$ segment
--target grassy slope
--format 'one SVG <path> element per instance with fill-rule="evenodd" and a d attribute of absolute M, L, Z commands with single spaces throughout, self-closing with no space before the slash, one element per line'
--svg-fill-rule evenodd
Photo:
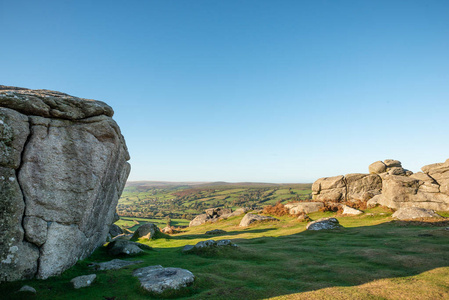
<path fill-rule="evenodd" d="M 97 271 L 98 280 L 89 288 L 73 290 L 68 282 L 76 275 L 95 273 L 87 268 L 89 261 L 103 261 L 111 259 L 102 248 L 97 250 L 92 257 L 79 263 L 59 277 L 41 281 L 36 280 L 4 284 L 0 286 L 0 293 L 16 300 L 10 293 L 26 283 L 38 289 L 38 294 L 26 299 L 105 299 L 102 297 L 117 297 L 114 299 L 149 299 L 148 295 L 140 291 L 138 281 L 130 275 L 133 269 L 148 265 L 157 265 L 186 268 L 194 273 L 197 279 L 193 286 L 186 290 L 185 299 L 265 299 L 271 297 L 282 299 L 443 299 L 449 299 L 449 231 L 442 227 L 436 227 L 413 223 L 393 222 L 387 211 L 377 208 L 370 210 L 375 216 L 337 217 L 345 229 L 330 232 L 326 231 L 314 232 L 305 231 L 305 224 L 288 217 L 282 217 L 280 222 L 262 223 L 246 228 L 238 227 L 241 217 L 237 217 L 224 221 L 186 229 L 183 233 L 164 239 L 146 242 L 155 249 L 135 259 L 145 260 L 144 264 L 116 271 Z M 210 239 L 231 239 L 241 247 L 236 250 L 201 256 L 181 253 L 180 249 L 187 244 Z M 217 228 L 227 230 L 226 234 L 219 236 L 206 236 L 205 231 Z M 309 215 L 314 219 L 332 215 L 329 213 L 317 213 Z"/>

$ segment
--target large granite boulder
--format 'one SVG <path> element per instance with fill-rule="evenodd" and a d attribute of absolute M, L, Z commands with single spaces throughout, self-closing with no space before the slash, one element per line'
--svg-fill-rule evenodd
<path fill-rule="evenodd" d="M 205 214 L 201 214 L 196 216 L 189 224 L 189 227 L 198 226 L 206 223 L 207 222 L 215 222 L 219 220 L 234 216 L 232 209 L 226 208 L 219 207 L 215 208 L 210 208 L 205 210 Z M 240 211 L 239 213 L 234 215 L 238 215 L 241 214 Z"/>
<path fill-rule="evenodd" d="M 322 218 L 318 220 L 308 223 L 306 227 L 307 230 L 317 231 L 318 230 L 330 230 L 342 228 L 342 227 L 339 223 L 339 221 L 335 218 L 330 217 L 328 218 Z"/>
<path fill-rule="evenodd" d="M 321 202 L 299 202 L 295 203 L 289 203 L 284 205 L 288 210 L 289 208 L 289 214 L 293 215 L 302 214 L 302 213 L 306 214 L 316 212 L 320 210 L 320 209 L 324 207 L 324 204 Z"/>
<path fill-rule="evenodd" d="M 118 126 L 112 118 L 113 109 L 103 102 L 78 98 L 57 92 L 0 86 L 0 232 L 0 282 L 36 277 L 44 279 L 62 272 L 90 254 L 105 241 L 114 217 L 116 205 L 130 171 L 129 156 L 124 139 Z"/>
<path fill-rule="evenodd" d="M 421 218 L 441 218 L 441 216 L 437 214 L 432 210 L 422 208 L 414 207 L 403 207 L 405 208 L 401 208 L 395 212 L 391 217 L 396 218 L 400 220 L 405 220 Z"/>

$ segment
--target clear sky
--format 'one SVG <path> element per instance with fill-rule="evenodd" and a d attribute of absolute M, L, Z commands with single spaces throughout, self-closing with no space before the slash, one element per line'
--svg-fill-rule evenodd
<path fill-rule="evenodd" d="M 0 0 L 1 47 L 0 84 L 61 91 L 76 96 L 101 100 L 111 105 L 129 147 L 132 169 L 129 180 L 311 182 L 320 177 L 367 171 L 369 163 L 389 158 L 401 160 L 405 168 L 417 171 L 423 165 L 446 160 L 449 156 L 449 1 L 390 0 L 386 1 L 217 0 L 67 1 L 44 1 Z"/>

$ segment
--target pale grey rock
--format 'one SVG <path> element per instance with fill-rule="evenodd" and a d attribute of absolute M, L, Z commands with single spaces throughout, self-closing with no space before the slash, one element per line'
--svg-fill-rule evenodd
<path fill-rule="evenodd" d="M 251 209 L 247 207 L 243 207 L 235 210 L 234 212 L 230 213 L 223 214 L 219 216 L 219 219 L 225 219 L 237 216 L 239 216 L 248 212 L 252 210 Z"/>
<path fill-rule="evenodd" d="M 25 236 L 28 241 L 34 244 L 39 247 L 43 245 L 46 242 L 47 238 L 47 229 L 48 225 L 46 221 L 40 218 L 32 216 L 28 216 L 23 219 L 23 224 L 25 231 Z"/>
<path fill-rule="evenodd" d="M 123 268 L 132 265 L 143 263 L 145 261 L 140 260 L 134 261 L 127 261 L 118 259 L 114 259 L 112 260 L 107 262 L 97 263 L 93 263 L 88 266 L 92 268 L 95 270 L 100 270 L 98 271 L 107 270 L 115 270 Z"/>
<path fill-rule="evenodd" d="M 197 216 L 189 223 L 189 227 L 197 226 L 201 225 L 205 223 L 209 220 L 212 219 L 206 214 L 201 214 Z"/>
<path fill-rule="evenodd" d="M 124 255 L 131 256 L 139 254 L 143 252 L 143 250 L 149 250 L 153 249 L 149 246 L 136 242 L 134 242 L 126 240 L 116 240 L 108 244 L 107 249 L 108 249 L 108 253 L 112 255 Z"/>
<path fill-rule="evenodd" d="M 182 252 L 188 252 L 194 249 L 196 247 L 193 245 L 185 245 L 182 250 Z"/>
<path fill-rule="evenodd" d="M 0 230 L 4 233 L 0 238 L 0 281 L 22 279 L 35 276 L 45 278 L 58 274 L 75 263 L 79 259 L 85 258 L 104 242 L 113 220 L 117 203 L 129 173 L 129 156 L 124 139 L 117 125 L 112 119 L 113 110 L 103 102 L 83 99 L 52 91 L 28 89 L 0 86 Z M 61 234 L 67 234 L 67 242 L 62 238 Z"/>
<path fill-rule="evenodd" d="M 313 231 L 320 230 L 331 230 L 341 228 L 343 227 L 341 226 L 336 218 L 322 218 L 320 219 L 309 223 L 306 227 L 307 230 L 315 230 Z"/>
<path fill-rule="evenodd" d="M 157 266 L 151 266 L 143 268 L 138 269 L 133 272 L 133 276 L 137 277 L 139 280 L 143 289 L 149 292 L 160 294 L 167 290 L 178 290 L 192 284 L 195 280 L 195 276 L 189 271 L 184 269 L 178 268 L 164 268 L 159 265 Z"/>
<path fill-rule="evenodd" d="M 84 287 L 88 287 L 94 282 L 96 278 L 96 274 L 89 274 L 91 275 L 87 275 L 79 276 L 74 278 L 70 281 L 75 289 L 83 288 Z"/>
<path fill-rule="evenodd" d="M 343 205 L 343 210 L 342 214 L 347 215 L 358 215 L 363 214 L 363 212 L 359 210 L 355 209 L 345 205 Z"/>
<path fill-rule="evenodd" d="M 369 173 L 372 174 L 380 174 L 386 172 L 386 170 L 387 166 L 381 161 L 379 161 L 372 163 L 369 167 Z"/>
<path fill-rule="evenodd" d="M 346 199 L 346 187 L 342 187 L 340 188 L 336 188 L 332 189 L 322 190 L 317 194 L 313 195 L 313 200 L 324 202 L 339 202 L 342 200 Z"/>
<path fill-rule="evenodd" d="M 277 219 L 269 216 L 265 216 L 249 213 L 247 213 L 243 218 L 240 223 L 239 226 L 242 227 L 246 227 L 255 222 L 272 221 L 280 221 Z"/>
<path fill-rule="evenodd" d="M 422 208 L 414 207 L 403 207 L 405 208 L 401 208 L 395 212 L 391 217 L 396 218 L 400 220 L 404 220 L 420 218 L 437 218 L 441 217 L 441 216 L 437 214 L 432 210 Z"/>
<path fill-rule="evenodd" d="M 345 175 L 346 189 L 346 201 L 362 201 L 366 202 L 368 200 L 373 196 L 380 193 L 382 188 L 382 180 L 380 176 L 375 174 L 349 174 Z"/>
<path fill-rule="evenodd" d="M 20 290 L 17 292 L 27 292 L 35 294 L 37 293 L 36 289 L 35 289 L 32 287 L 27 285 L 23 285 L 25 286 L 22 286 Z"/>
<path fill-rule="evenodd" d="M 382 195 L 377 195 L 367 201 L 366 203 L 368 208 L 372 208 L 378 205 L 379 203 L 380 200 L 381 202 Z"/>
<path fill-rule="evenodd" d="M 289 203 L 284 205 L 285 207 L 289 209 L 289 214 L 294 215 L 300 214 L 301 213 L 305 213 L 305 214 L 319 211 L 319 210 L 325 206 L 322 202 L 299 202 L 297 203 Z"/>
<path fill-rule="evenodd" d="M 140 238 L 147 239 L 153 239 L 157 238 L 157 234 L 160 233 L 160 228 L 159 230 L 158 226 L 153 223 L 146 223 L 137 228 L 137 230 L 136 230 L 131 238 L 131 240 L 136 240 Z"/>

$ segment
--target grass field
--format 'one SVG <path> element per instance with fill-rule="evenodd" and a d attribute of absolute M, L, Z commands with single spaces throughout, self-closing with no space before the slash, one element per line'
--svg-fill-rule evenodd
<path fill-rule="evenodd" d="M 306 223 L 301 223 L 290 217 L 281 217 L 279 222 L 260 223 L 246 228 L 238 227 L 242 216 L 210 224 L 185 229 L 182 233 L 167 238 L 143 242 L 153 247 L 153 250 L 147 250 L 144 255 L 126 260 L 144 260 L 143 264 L 115 271 L 93 271 L 86 266 L 93 261 L 106 261 L 112 259 L 103 249 L 99 249 L 89 258 L 80 262 L 60 276 L 41 281 L 37 280 L 0 284 L 0 292 L 4 299 L 21 299 L 17 294 L 12 293 L 25 284 L 33 286 L 38 292 L 36 296 L 30 296 L 26 299 L 151 299 L 149 295 L 141 290 L 137 279 L 131 276 L 133 269 L 150 265 L 161 265 L 165 267 L 179 267 L 191 270 L 196 277 L 195 284 L 176 296 L 185 299 L 407 299 L 449 299 L 449 238 L 448 221 L 431 223 L 393 221 L 390 212 L 381 208 L 366 210 L 374 215 L 370 216 L 366 214 L 356 217 L 337 217 L 344 228 L 336 231 L 305 231 Z M 181 253 L 182 246 L 211 239 L 230 239 L 240 246 L 234 250 L 198 255 Z M 97 280 L 91 287 L 78 290 L 71 288 L 69 282 L 74 276 L 97 273 Z M 220 236 L 209 236 L 204 233 L 212 229 L 222 229 L 228 232 Z M 314 213 L 309 215 L 313 219 L 333 215 L 333 213 Z"/>

